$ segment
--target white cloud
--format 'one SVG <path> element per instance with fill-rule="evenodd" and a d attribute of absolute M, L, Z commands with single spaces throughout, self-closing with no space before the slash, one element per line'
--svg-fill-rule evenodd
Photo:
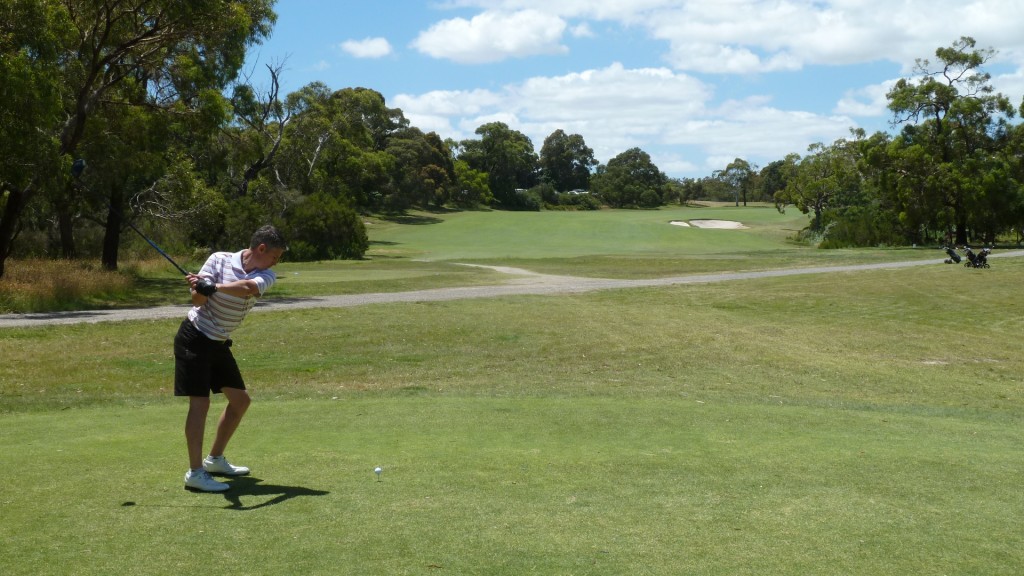
<path fill-rule="evenodd" d="M 938 46 L 947 46 L 964 34 L 976 38 L 980 47 L 995 46 L 1010 52 L 1024 53 L 1024 37 L 1019 33 L 1024 21 L 1024 3 L 1017 0 L 906 0 L 895 4 L 889 0 L 560 0 L 449 0 L 440 7 L 480 9 L 484 13 L 530 11 L 557 19 L 578 21 L 577 27 L 602 22 L 645 31 L 650 38 L 665 42 L 664 60 L 678 70 L 714 73 L 757 73 L 799 69 L 810 64 L 841 65 L 888 60 L 910 68 L 916 58 L 930 56 Z"/>
<path fill-rule="evenodd" d="M 580 134 L 603 163 L 631 147 L 641 147 L 655 159 L 664 158 L 665 165 L 658 166 L 671 175 L 690 173 L 698 166 L 708 171 L 719 169 L 738 156 L 762 165 L 793 152 L 804 153 L 809 142 L 830 142 L 847 135 L 853 121 L 847 115 L 824 116 L 805 112 L 776 109 L 767 96 L 753 97 L 714 105 L 713 88 L 693 77 L 663 68 L 630 69 L 616 63 L 608 67 L 553 77 L 535 77 L 497 90 L 435 91 L 419 95 L 401 94 L 392 100 L 416 126 L 459 140 L 474 137 L 475 129 L 486 122 L 501 121 L 529 136 L 538 151 L 544 139 L 557 129 Z M 678 152 L 684 148 L 688 151 L 685 157 Z M 715 165 L 724 157 L 726 164 Z"/>
<path fill-rule="evenodd" d="M 341 49 L 346 53 L 357 58 L 379 58 L 387 56 L 393 52 L 392 47 L 386 38 L 367 38 L 362 40 L 347 40 L 340 45 Z"/>
<path fill-rule="evenodd" d="M 994 75 L 991 83 L 995 90 L 1008 98 L 1012 106 L 1019 109 L 1022 105 L 1022 95 L 1024 95 L 1024 69 L 1018 68 L 1015 72 L 1004 74 Z"/>
<path fill-rule="evenodd" d="M 887 109 L 888 103 L 887 95 L 897 80 L 891 80 L 885 82 L 847 91 L 844 96 L 836 105 L 834 112 L 838 114 L 867 118 L 888 116 L 892 113 Z"/>
<path fill-rule="evenodd" d="M 596 36 L 588 23 L 583 23 L 578 25 L 574 26 L 570 29 L 570 33 L 573 37 L 580 38 L 592 38 Z"/>
<path fill-rule="evenodd" d="M 1024 3 L 1017 0 L 907 0 L 896 4 L 885 0 L 541 0 L 447 0 L 440 7 L 480 10 L 476 18 L 445 20 L 421 35 L 415 46 L 425 53 L 463 63 L 493 62 L 508 58 L 559 52 L 579 39 L 618 33 L 630 38 L 637 31 L 653 44 L 666 68 L 626 68 L 617 64 L 561 76 L 532 77 L 494 90 L 405 96 L 399 105 L 416 124 L 421 118 L 453 131 L 449 135 L 457 139 L 473 137 L 473 130 L 486 121 L 502 121 L 528 135 L 537 147 L 555 128 L 582 135 L 602 162 L 633 146 L 644 148 L 669 174 L 719 170 L 738 156 L 762 165 L 794 152 L 805 155 L 808 144 L 848 137 L 851 127 L 877 125 L 889 116 L 886 95 L 895 80 L 862 75 L 870 64 L 895 62 L 909 75 L 916 58 L 932 58 L 937 47 L 950 45 L 962 35 L 974 36 L 979 48 L 996 47 L 999 52 L 992 84 L 1017 104 L 1024 93 Z M 848 80 L 849 86 L 837 85 L 842 96 L 814 111 L 781 108 L 772 98 L 756 94 L 759 85 L 772 86 L 756 79 L 775 73 L 792 74 L 794 90 L 815 90 L 814 71 L 861 64 Z M 716 101 L 716 84 L 736 99 Z M 705 83 L 691 73 L 711 74 Z M 751 79 L 733 81 L 732 75 Z"/>
<path fill-rule="evenodd" d="M 480 64 L 500 61 L 510 58 L 520 58 L 545 54 L 563 53 L 568 49 L 560 43 L 567 27 L 566 21 L 557 16 L 536 10 L 523 10 L 515 12 L 486 11 L 468 20 L 461 18 L 445 20 L 434 25 L 422 33 L 413 41 L 412 46 L 419 51 L 435 58 L 446 59 L 465 64 Z"/>

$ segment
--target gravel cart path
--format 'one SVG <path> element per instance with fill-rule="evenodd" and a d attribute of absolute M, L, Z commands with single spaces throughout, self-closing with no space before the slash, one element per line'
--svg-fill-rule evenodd
<path fill-rule="evenodd" d="M 777 277 L 899 268 L 943 264 L 943 259 L 841 266 L 695 275 L 639 280 L 601 279 L 538 274 L 526 270 L 502 267 L 486 267 L 510 275 L 510 280 L 500 285 L 444 288 L 404 292 L 359 294 L 289 299 L 269 299 L 258 304 L 257 311 L 281 311 L 294 309 L 351 307 L 372 304 L 403 302 L 425 302 L 497 297 L 513 295 L 544 295 L 578 293 L 603 290 L 687 284 L 697 284 Z M 0 315 L 0 328 L 22 327 L 172 318 L 182 318 L 188 308 L 187 304 L 136 309 L 124 309 Z M 1024 257 L 1023 250 L 992 254 L 989 258 Z"/>

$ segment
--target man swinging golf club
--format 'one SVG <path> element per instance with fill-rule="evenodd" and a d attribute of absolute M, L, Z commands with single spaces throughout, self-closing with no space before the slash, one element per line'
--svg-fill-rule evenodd
<path fill-rule="evenodd" d="M 231 352 L 231 334 L 241 323 L 260 297 L 274 284 L 276 277 L 271 269 L 287 249 L 285 240 L 274 226 L 264 226 L 253 234 L 248 248 L 238 252 L 218 252 L 211 255 L 198 274 L 186 274 L 193 305 L 174 338 L 175 372 L 175 395 L 189 397 L 189 408 L 185 425 L 185 433 L 190 469 L 184 476 L 186 490 L 205 492 L 221 492 L 230 488 L 229 484 L 215 480 L 211 475 L 228 476 L 241 476 L 249 473 L 249 467 L 231 465 L 224 456 L 225 449 L 251 402 L 237 364 Z M 207 457 L 203 458 L 204 432 L 212 393 L 224 393 L 228 403 L 219 419 L 214 440 Z"/>

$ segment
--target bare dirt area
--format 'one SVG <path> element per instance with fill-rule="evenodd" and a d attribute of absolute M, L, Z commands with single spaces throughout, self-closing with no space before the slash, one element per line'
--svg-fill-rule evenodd
<path fill-rule="evenodd" d="M 486 267 L 509 275 L 509 280 L 503 284 L 488 286 L 459 287 L 403 292 L 331 296 L 290 299 L 269 299 L 258 304 L 257 311 L 282 311 L 295 309 L 351 307 L 372 304 L 442 301 L 522 295 L 548 295 L 643 287 L 710 283 L 775 277 L 885 269 L 893 269 L 942 264 L 942 259 L 826 267 L 802 268 L 749 272 L 705 274 L 642 280 L 600 279 L 540 274 L 518 268 Z M 0 315 L 0 328 L 27 327 L 86 323 L 183 318 L 188 309 L 187 305 L 132 309 Z M 992 258 L 1024 256 L 1024 251 L 1010 251 L 991 255 Z"/>

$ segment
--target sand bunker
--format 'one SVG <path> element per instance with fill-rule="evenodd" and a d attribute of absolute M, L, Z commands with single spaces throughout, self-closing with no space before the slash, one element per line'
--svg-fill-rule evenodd
<path fill-rule="evenodd" d="M 670 224 L 678 226 L 718 229 L 744 229 L 748 228 L 739 222 L 719 220 L 691 220 L 689 221 L 671 221 Z"/>

